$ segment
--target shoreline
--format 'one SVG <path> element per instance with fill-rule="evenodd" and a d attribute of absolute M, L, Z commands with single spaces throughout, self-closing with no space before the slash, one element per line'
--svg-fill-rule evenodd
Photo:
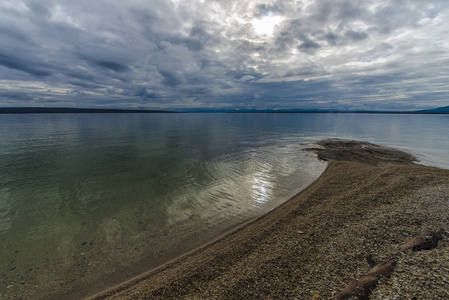
<path fill-rule="evenodd" d="M 322 148 L 312 148 L 320 158 L 329 161 L 327 168 L 318 179 L 297 195 L 266 214 L 243 224 L 201 247 L 177 259 L 119 285 L 95 295 L 88 299 L 167 298 L 296 298 L 301 299 L 328 298 L 336 295 L 352 279 L 358 278 L 369 269 L 369 259 L 380 262 L 391 256 L 398 247 L 415 236 L 425 236 L 430 231 L 443 230 L 448 233 L 449 215 L 449 170 L 413 164 L 413 156 L 403 152 L 366 143 L 331 140 L 317 142 Z M 414 274 L 403 265 L 410 256 L 404 256 L 394 271 L 390 280 L 382 280 L 372 293 L 372 300 L 395 295 L 406 298 L 413 287 L 400 277 L 411 278 Z M 449 253 L 449 240 L 444 236 L 437 248 L 419 254 L 433 262 L 434 268 L 444 271 L 441 283 L 449 277 L 449 256 L 438 258 Z M 423 292 L 422 297 L 449 296 L 448 291 L 440 291 L 436 280 L 433 285 L 414 293 Z M 423 263 L 425 268 L 427 261 L 421 257 Z"/>

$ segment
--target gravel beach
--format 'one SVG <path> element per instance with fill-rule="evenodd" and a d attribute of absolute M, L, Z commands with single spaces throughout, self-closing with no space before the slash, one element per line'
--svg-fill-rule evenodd
<path fill-rule="evenodd" d="M 381 276 L 367 296 L 353 296 L 345 299 L 449 299 L 449 170 L 417 165 L 412 156 L 403 152 L 363 142 L 335 140 L 325 140 L 310 146 L 320 159 L 329 161 L 326 170 L 313 184 L 291 199 L 265 215 L 249 222 L 210 243 L 167 264 L 113 288 L 96 295 L 91 299 L 326 299 L 333 298 L 354 280 L 359 280 L 376 264 L 387 261 L 394 261 L 394 268 L 389 276 Z M 427 238 L 435 232 L 442 238 L 430 249 L 410 249 L 399 251 L 400 247 L 416 237 Z"/>

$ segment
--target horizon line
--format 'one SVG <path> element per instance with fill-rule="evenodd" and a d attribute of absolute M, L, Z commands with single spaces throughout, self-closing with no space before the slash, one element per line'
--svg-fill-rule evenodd
<path fill-rule="evenodd" d="M 0 114 L 33 114 L 56 113 L 340 113 L 375 114 L 449 114 L 449 107 L 444 107 L 427 110 L 419 110 L 407 111 L 401 110 L 397 111 L 385 110 L 349 110 L 327 109 L 284 109 L 282 110 L 268 109 L 190 109 L 177 111 L 177 110 L 138 109 L 120 108 L 81 108 L 59 107 L 0 107 Z"/>

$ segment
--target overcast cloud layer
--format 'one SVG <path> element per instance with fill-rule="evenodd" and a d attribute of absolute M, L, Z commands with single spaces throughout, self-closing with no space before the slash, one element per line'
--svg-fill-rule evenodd
<path fill-rule="evenodd" d="M 0 4 L 0 106 L 40 106 L 168 109 L 183 110 L 203 108 L 208 109 L 348 109 L 401 110 L 430 108 L 449 105 L 449 1 L 397 0 L 304 0 L 300 1 L 192 0 L 118 0 L 36 1 L 2 0 Z M 271 20 L 278 24 L 264 34 L 260 25 Z"/>

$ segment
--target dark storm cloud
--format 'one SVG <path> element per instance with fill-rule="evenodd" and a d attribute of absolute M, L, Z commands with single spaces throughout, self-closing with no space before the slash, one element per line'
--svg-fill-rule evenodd
<path fill-rule="evenodd" d="M 156 93 L 148 91 L 145 87 L 137 87 L 133 94 L 131 94 L 145 100 L 146 101 L 153 99 L 161 98 Z"/>
<path fill-rule="evenodd" d="M 52 74 L 48 71 L 41 68 L 37 65 L 30 62 L 25 61 L 16 57 L 7 55 L 0 53 L 0 65 L 2 65 L 6 67 L 7 68 L 16 70 L 24 72 L 37 77 L 48 76 Z"/>
<path fill-rule="evenodd" d="M 88 89 L 97 89 L 102 88 L 102 86 L 97 84 L 92 83 L 85 81 L 68 81 L 66 82 L 72 85 L 82 87 Z"/>
<path fill-rule="evenodd" d="M 158 72 L 162 75 L 163 78 L 162 81 L 161 81 L 164 86 L 171 87 L 175 87 L 182 83 L 182 79 L 175 73 L 177 72 L 167 71 L 162 71 L 162 70 Z"/>
<path fill-rule="evenodd" d="M 0 105 L 14 106 L 12 101 L 29 101 L 35 105 L 46 104 L 83 107 L 143 107 L 152 109 L 241 108 L 356 108 L 377 109 L 446 106 L 449 89 L 445 83 L 449 75 L 445 68 L 449 61 L 449 47 L 445 38 L 448 30 L 449 6 L 448 1 L 390 0 L 364 1 L 360 0 L 246 1 L 219 1 L 173 0 L 131 1 L 5 0 L 0 3 L 0 101 Z"/>
<path fill-rule="evenodd" d="M 21 42 L 32 43 L 32 39 L 24 33 L 19 29 L 15 28 L 11 28 L 8 24 L 3 24 L 5 25 L 0 27 L 0 35 L 2 38 L 3 43 L 14 43 Z"/>
<path fill-rule="evenodd" d="M 95 63 L 100 66 L 116 72 L 126 72 L 130 70 L 126 65 L 123 65 L 115 62 L 107 61 L 100 61 Z"/>
<path fill-rule="evenodd" d="M 32 97 L 27 94 L 23 92 L 17 91 L 7 91 L 5 92 L 0 92 L 0 99 L 5 98 L 15 100 L 24 101 L 32 100 Z"/>
<path fill-rule="evenodd" d="M 299 50 L 306 53 L 311 53 L 320 48 L 320 44 L 318 44 L 318 43 L 308 39 L 305 39 L 298 47 Z"/>
<path fill-rule="evenodd" d="M 325 40 L 328 44 L 333 46 L 337 45 L 338 42 L 340 38 L 335 34 L 331 32 L 327 32 L 329 33 L 324 34 L 321 39 Z"/>
<path fill-rule="evenodd" d="M 355 41 L 358 41 L 366 39 L 368 36 L 368 34 L 364 32 L 359 32 L 351 30 L 347 30 L 344 35 Z"/>

